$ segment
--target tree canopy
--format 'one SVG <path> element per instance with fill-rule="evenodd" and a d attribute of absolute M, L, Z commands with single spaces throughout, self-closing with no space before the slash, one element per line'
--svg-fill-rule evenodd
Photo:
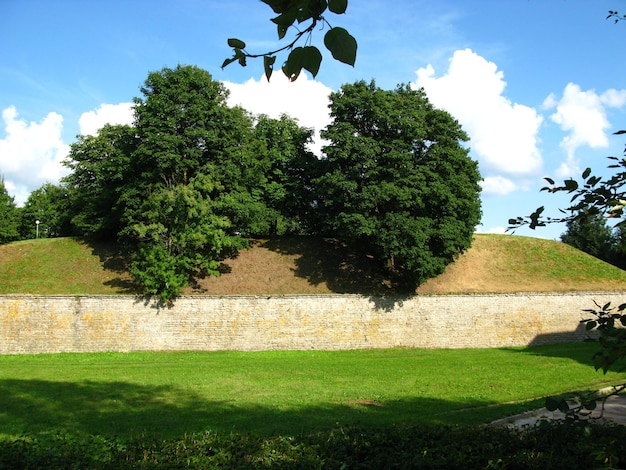
<path fill-rule="evenodd" d="M 320 135 L 332 143 L 323 149 L 322 174 L 314 183 L 320 196 L 318 203 L 325 229 L 328 233 L 368 252 L 390 268 L 392 272 L 414 289 L 416 285 L 443 272 L 445 267 L 471 245 L 473 234 L 481 216 L 479 174 L 477 163 L 470 158 L 462 143 L 469 139 L 460 126 L 447 112 L 432 107 L 423 90 L 412 90 L 407 84 L 389 92 L 378 88 L 375 83 L 361 81 L 351 85 L 344 85 L 339 92 L 331 94 L 331 123 Z"/>
<path fill-rule="evenodd" d="M 20 239 L 19 230 L 19 214 L 13 197 L 10 196 L 6 188 L 3 176 L 0 174 L 0 244 L 1 244 Z"/>
<path fill-rule="evenodd" d="M 220 275 L 221 261 L 247 246 L 249 237 L 269 237 L 284 234 L 308 234 L 333 237 L 376 259 L 399 285 L 409 289 L 438 274 L 471 244 L 473 232 L 480 219 L 480 175 L 464 144 L 468 137 L 449 114 L 432 106 L 423 91 L 402 85 L 391 91 L 379 89 L 374 82 L 347 84 L 331 96 L 331 123 L 321 134 L 329 143 L 320 159 L 306 148 L 314 133 L 286 115 L 276 119 L 227 106 L 227 89 L 206 71 L 194 66 L 179 66 L 150 73 L 134 101 L 134 125 L 105 125 L 95 136 L 79 136 L 71 149 L 66 165 L 72 170 L 59 187 L 47 186 L 33 194 L 28 204 L 30 215 L 46 210 L 47 234 L 71 233 L 117 240 L 130 256 L 130 272 L 146 294 L 168 303 L 201 276 Z M 55 205 L 66 217 L 55 221 L 49 204 Z"/>
<path fill-rule="evenodd" d="M 64 185 L 54 185 L 50 183 L 44 183 L 41 187 L 31 192 L 23 207 L 19 210 L 20 226 L 20 232 L 21 238 L 35 238 L 38 232 L 39 238 L 51 238 L 55 237 L 68 236 L 72 234 L 70 200 Z M 36 221 L 40 222 L 36 225 Z"/>
<path fill-rule="evenodd" d="M 79 233 L 107 238 L 117 237 L 132 256 L 131 273 L 148 295 L 156 295 L 166 302 L 176 297 L 196 276 L 219 275 L 220 260 L 248 245 L 244 236 L 263 236 L 307 226 L 297 202 L 312 198 L 304 186 L 306 165 L 316 159 L 305 149 L 313 131 L 301 127 L 291 118 L 272 119 L 266 116 L 254 117 L 241 108 L 226 106 L 227 90 L 206 71 L 194 66 L 179 66 L 150 73 L 141 89 L 142 96 L 134 99 L 134 126 L 105 126 L 94 136 L 80 136 L 72 146 L 67 164 L 73 171 L 64 181 L 72 201 L 72 224 Z"/>

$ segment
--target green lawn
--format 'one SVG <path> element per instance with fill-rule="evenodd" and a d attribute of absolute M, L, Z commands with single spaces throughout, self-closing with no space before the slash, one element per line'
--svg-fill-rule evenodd
<path fill-rule="evenodd" d="M 188 433 L 205 431 L 292 435 L 326 430 L 346 425 L 383 426 L 398 424 L 465 424 L 486 422 L 542 405 L 544 396 L 575 390 L 597 389 L 624 376 L 612 373 L 605 376 L 593 370 L 590 359 L 597 346 L 588 342 L 523 348 L 455 350 L 396 349 L 328 352 L 314 351 L 244 352 L 114 353 L 0 356 L 0 436 L 60 432 L 123 437 L 146 433 L 164 438 L 176 438 Z"/>

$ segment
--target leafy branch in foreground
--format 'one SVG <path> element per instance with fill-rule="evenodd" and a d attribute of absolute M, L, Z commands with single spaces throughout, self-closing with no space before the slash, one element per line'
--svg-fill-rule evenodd
<path fill-rule="evenodd" d="M 570 213 L 561 217 L 543 217 L 544 206 L 539 207 L 531 215 L 509 219 L 509 231 L 514 231 L 518 228 L 526 225 L 533 230 L 538 227 L 543 227 L 551 223 L 560 223 L 573 221 L 585 215 L 605 214 L 609 218 L 619 219 L 623 218 L 626 201 L 626 191 L 624 187 L 626 183 L 626 156 L 620 159 L 612 156 L 607 158 L 613 162 L 607 168 L 617 171 L 608 179 L 592 175 L 592 170 L 588 167 L 581 175 L 582 181 L 580 182 L 572 178 L 567 179 L 559 186 L 552 178 L 543 178 L 550 184 L 540 190 L 552 193 L 565 192 L 572 195 L 569 207 L 558 210 L 564 214 Z M 615 132 L 615 135 L 626 134 L 626 130 Z"/>
<path fill-rule="evenodd" d="M 602 349 L 594 354 L 593 358 L 595 370 L 602 370 L 605 374 L 623 360 L 626 356 L 626 313 L 626 302 L 616 307 L 612 307 L 610 302 L 600 306 L 595 300 L 596 309 L 586 309 L 582 311 L 591 314 L 593 318 L 588 318 L 581 321 L 588 332 L 595 331 L 599 332 L 598 341 Z M 603 417 L 606 401 L 611 397 L 619 394 L 626 389 L 626 383 L 611 386 L 607 391 L 590 393 L 576 398 L 573 403 L 563 398 L 559 399 L 550 397 L 546 400 L 546 408 L 550 411 L 558 410 L 564 413 L 568 419 L 579 420 L 599 419 Z M 591 419 L 591 413 L 597 409 L 599 403 L 601 407 L 599 415 Z M 622 371 L 626 368 L 622 363 L 618 370 Z"/>
<path fill-rule="evenodd" d="M 542 205 L 528 216 L 509 219 L 509 231 L 514 231 L 519 227 L 527 225 L 532 229 L 545 226 L 550 223 L 575 222 L 590 216 L 605 215 L 609 218 L 622 219 L 616 226 L 623 228 L 626 203 L 626 192 L 624 188 L 626 181 L 626 148 L 621 159 L 614 157 L 608 157 L 613 163 L 607 168 L 615 170 L 613 176 L 605 180 L 601 177 L 592 175 L 592 168 L 588 168 L 581 174 L 582 182 L 572 179 L 564 180 L 562 185 L 558 186 L 552 178 L 545 178 L 550 185 L 541 189 L 550 193 L 565 192 L 572 195 L 569 208 L 559 210 L 566 216 L 555 218 L 542 216 L 545 209 Z M 593 316 L 581 321 L 588 332 L 594 331 L 598 332 L 598 341 L 602 349 L 593 356 L 595 370 L 602 369 L 604 373 L 626 358 L 626 304 L 619 305 L 616 310 L 608 303 L 602 306 L 594 302 L 597 309 L 585 309 L 584 312 Z M 565 399 L 547 398 L 545 407 L 551 411 L 560 410 L 569 418 L 586 420 L 597 406 L 598 399 L 602 404 L 602 416 L 606 400 L 611 396 L 616 395 L 626 389 L 626 382 L 612 387 L 609 393 L 600 396 L 593 394 L 577 399 L 573 406 Z M 614 19 L 615 23 L 626 19 L 626 15 L 621 15 L 616 11 L 610 10 L 607 19 Z M 616 136 L 626 134 L 626 130 L 614 132 Z"/>
<path fill-rule="evenodd" d="M 564 398 L 550 397 L 546 398 L 545 404 L 547 411 L 560 411 L 565 415 L 565 419 L 580 423 L 584 423 L 591 420 L 598 421 L 603 419 L 607 401 L 610 397 L 617 396 L 626 389 L 626 384 L 613 385 L 609 389 L 599 392 L 593 392 L 580 396 L 568 399 Z M 591 416 L 593 412 L 598 409 L 600 405 L 600 411 L 595 417 Z"/>
<path fill-rule="evenodd" d="M 609 13 L 606 19 L 613 19 L 615 23 L 618 23 L 619 21 L 626 20 L 626 14 L 621 14 L 620 15 L 618 11 L 610 10 L 609 9 Z"/>
<path fill-rule="evenodd" d="M 224 68 L 232 63 L 236 62 L 245 67 L 248 59 L 263 58 L 265 75 L 269 81 L 273 72 L 277 54 L 289 50 L 289 54 L 282 66 L 282 71 L 291 81 L 295 81 L 303 69 L 308 70 L 314 78 L 319 70 L 322 60 L 322 55 L 318 48 L 310 44 L 313 33 L 318 24 L 329 28 L 324 37 L 324 45 L 331 53 L 334 59 L 349 65 L 354 66 L 356 60 L 357 44 L 355 39 L 346 29 L 339 27 L 333 27 L 326 19 L 324 15 L 327 10 L 335 14 L 345 14 L 347 7 L 348 0 L 262 0 L 278 15 L 270 20 L 277 26 L 277 32 L 279 40 L 284 39 L 291 26 L 298 30 L 293 40 L 286 45 L 275 50 L 263 53 L 253 54 L 246 51 L 246 43 L 240 39 L 234 38 L 228 38 L 228 46 L 233 48 L 234 55 L 224 60 L 221 67 Z M 308 26 L 300 31 L 296 24 L 301 25 L 308 22 Z M 306 45 L 295 47 L 303 38 Z"/>
<path fill-rule="evenodd" d="M 590 215 L 604 215 L 609 218 L 622 219 L 617 225 L 622 226 L 626 223 L 624 210 L 626 206 L 626 148 L 623 158 L 608 157 L 613 163 L 607 167 L 615 172 L 607 179 L 592 175 L 592 171 L 589 167 L 582 173 L 580 182 L 572 178 L 563 181 L 563 185 L 558 185 L 550 178 L 545 178 L 550 185 L 541 189 L 550 193 L 564 192 L 572 195 L 569 208 L 559 210 L 566 216 L 555 218 L 543 217 L 544 207 L 540 207 L 528 216 L 509 219 L 509 230 L 513 231 L 519 227 L 527 225 L 532 229 L 552 223 L 577 221 Z M 626 302 L 614 308 L 608 303 L 601 306 L 596 303 L 596 308 L 582 310 L 592 317 L 581 320 L 588 332 L 594 331 L 598 333 L 597 340 L 601 348 L 593 357 L 595 370 L 601 369 L 605 373 L 616 366 L 626 358 Z M 626 382 L 612 387 L 611 392 L 598 398 L 596 394 L 577 399 L 573 406 L 564 399 L 547 398 L 546 406 L 550 411 L 558 410 L 575 419 L 586 419 L 597 406 L 597 400 L 601 401 L 603 408 L 607 398 L 626 390 Z M 618 135 L 626 134 L 625 129 L 614 133 Z"/>

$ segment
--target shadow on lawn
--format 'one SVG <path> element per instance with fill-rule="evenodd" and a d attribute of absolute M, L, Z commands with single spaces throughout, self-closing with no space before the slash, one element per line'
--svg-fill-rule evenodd
<path fill-rule="evenodd" d="M 563 335 L 554 334 L 546 335 L 555 342 L 551 344 L 545 342 L 546 337 L 542 336 L 536 341 L 531 342 L 528 347 L 520 348 L 509 348 L 505 347 L 500 349 L 511 352 L 535 356 L 554 357 L 569 359 L 588 366 L 593 367 L 593 355 L 601 349 L 597 342 L 589 341 L 584 341 L 574 342 L 571 338 L 571 333 L 563 333 Z"/>
<path fill-rule="evenodd" d="M 161 438 L 179 437 L 187 433 L 211 430 L 219 432 L 256 433 L 268 435 L 310 433 L 350 425 L 381 426 L 404 423 L 453 423 L 464 422 L 460 417 L 466 408 L 488 406 L 481 402 L 459 404 L 432 398 L 384 401 L 367 400 L 293 409 L 281 409 L 280 402 L 274 407 L 253 406 L 237 404 L 235 400 L 211 402 L 175 386 L 145 386 L 123 382 L 108 383 L 94 382 L 75 383 L 34 380 L 12 380 L 0 380 L 0 434 L 38 433 L 59 430 L 67 432 L 114 436 L 151 435 Z M 517 412 L 516 408 L 510 406 L 510 413 L 505 409 L 504 415 Z M 499 417 L 504 411 L 501 407 Z"/>
<path fill-rule="evenodd" d="M 122 294 L 138 294 L 141 290 L 139 285 L 134 282 L 128 273 L 129 268 L 127 259 L 122 253 L 116 243 L 108 241 L 101 241 L 93 239 L 84 239 L 82 242 L 92 250 L 92 254 L 98 257 L 105 271 L 112 273 L 116 276 L 111 279 L 104 282 L 104 285 L 114 288 L 118 292 Z"/>
<path fill-rule="evenodd" d="M 409 296 L 415 294 L 415 288 L 409 289 L 390 280 L 387 272 L 381 269 L 379 263 L 365 253 L 352 250 L 338 240 L 309 237 L 281 237 L 263 242 L 261 246 L 274 252 L 297 256 L 294 274 L 299 277 L 306 279 L 310 284 L 315 285 L 325 283 L 332 292 L 340 294 L 358 294 L 369 295 L 377 299 L 384 298 L 388 301 L 383 303 L 379 308 L 393 308 L 393 303 L 400 303 Z"/>

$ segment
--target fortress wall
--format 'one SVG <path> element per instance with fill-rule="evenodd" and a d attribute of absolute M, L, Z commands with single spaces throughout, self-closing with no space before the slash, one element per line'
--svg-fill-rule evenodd
<path fill-rule="evenodd" d="M 279 349 L 288 350 L 318 349 L 323 350 L 400 347 L 441 348 L 501 347 L 583 340 L 586 333 L 579 321 L 584 317 L 582 309 L 594 308 L 594 300 L 601 305 L 609 301 L 616 306 L 626 301 L 626 293 L 604 293 L 415 296 L 379 298 L 355 295 L 262 296 L 192 296 L 179 298 L 170 309 L 130 296 L 46 296 L 12 295 L 0 296 L 0 354 L 118 351 L 153 350 L 234 350 L 249 351 Z"/>

